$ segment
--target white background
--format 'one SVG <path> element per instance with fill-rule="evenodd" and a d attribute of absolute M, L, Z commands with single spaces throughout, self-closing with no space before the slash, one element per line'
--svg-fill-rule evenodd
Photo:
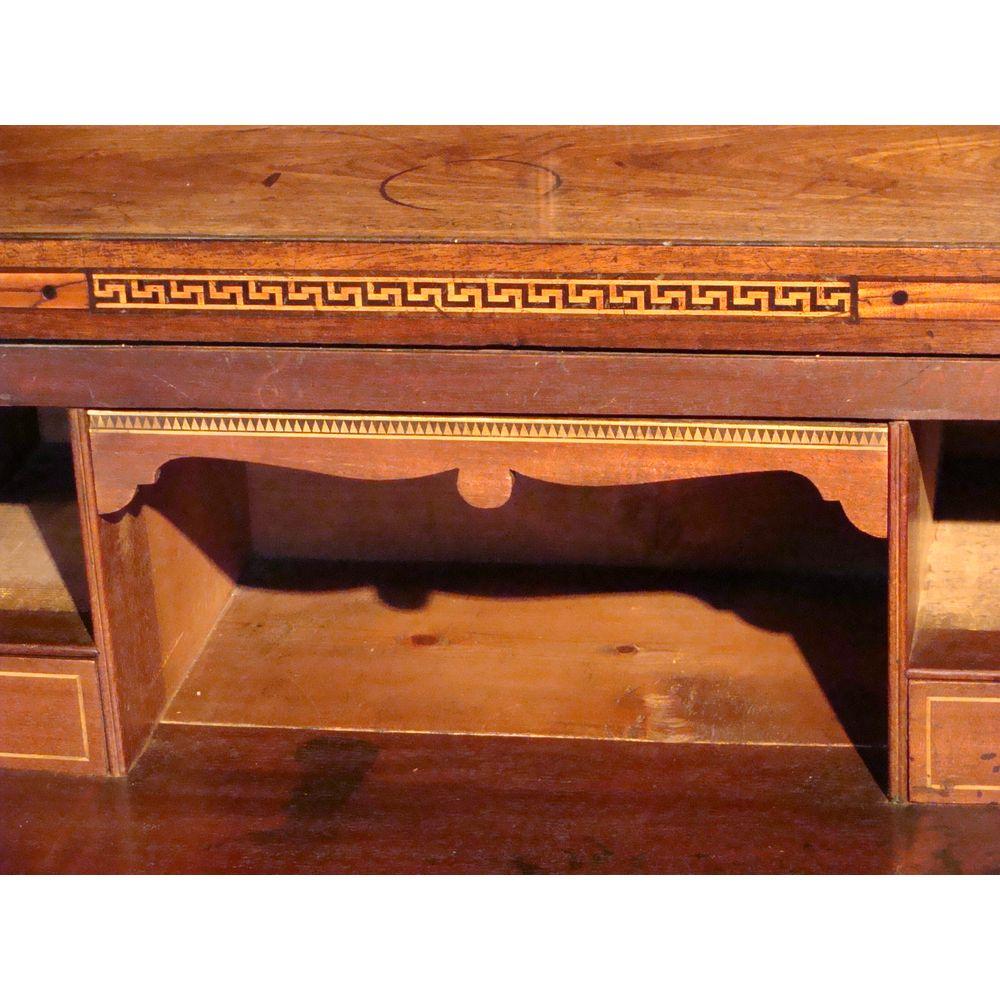
<path fill-rule="evenodd" d="M 216 3 L 6 3 L 0 13 L 0 121 L 7 123 L 883 123 L 967 124 L 996 122 L 998 83 L 994 5 L 982 3 L 749 4 L 589 3 Z M 75 879 L 0 879 L 0 994 L 13 998 L 64 996 L 243 996 L 680 997 L 954 997 L 996 995 L 997 914 L 988 879 L 722 878 L 525 878 Z"/>
<path fill-rule="evenodd" d="M 6 2 L 0 11 L 0 119 L 7 123 L 561 123 L 763 124 L 780 123 L 988 123 L 996 119 L 998 87 L 995 4 L 957 0 L 936 4 L 879 0 L 814 3 L 732 3 L 614 0 L 601 4 L 513 0 L 491 4 L 467 2 L 347 3 L 293 0 L 229 3 L 183 0 L 166 3 L 29 3 Z"/>

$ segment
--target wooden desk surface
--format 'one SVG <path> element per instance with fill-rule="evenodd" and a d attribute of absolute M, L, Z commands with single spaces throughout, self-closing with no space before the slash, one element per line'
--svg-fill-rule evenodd
<path fill-rule="evenodd" d="M 87 344 L 165 344 L 159 376 L 173 387 L 176 406 L 196 397 L 179 347 L 222 346 L 498 349 L 504 358 L 475 358 L 480 396 L 488 384 L 481 365 L 510 366 L 514 348 L 561 352 L 538 360 L 556 373 L 544 378 L 547 394 L 576 351 L 675 352 L 678 372 L 704 352 L 739 354 L 760 414 L 820 417 L 996 417 L 1000 403 L 1000 128 L 648 127 L 534 128 L 0 128 L 0 343 L 52 344 L 46 351 L 9 347 L 5 364 L 25 364 L 37 389 L 43 369 L 59 387 L 80 373 Z M 660 359 L 646 362 L 639 380 L 612 394 L 592 386 L 571 406 L 533 395 L 534 407 L 559 405 L 559 412 L 592 412 L 606 401 L 624 414 Z M 247 406 L 246 373 L 232 374 L 250 355 L 212 355 L 214 405 Z M 102 366 L 97 377 L 54 393 L 59 402 L 117 403 L 121 395 Z M 684 403 L 671 388 L 669 413 L 730 413 L 738 404 L 732 388 L 718 389 L 717 364 L 710 397 Z M 821 383 L 796 377 L 789 392 L 773 392 L 775 355 L 798 355 Z M 858 356 L 875 391 L 858 396 L 858 375 L 846 386 L 830 361 L 832 355 Z M 435 377 L 407 401 L 406 411 L 442 409 L 443 379 Z M 24 386 L 0 373 L 0 398 L 24 400 Z M 143 378 L 144 395 L 128 403 L 152 406 L 153 380 Z M 330 406 L 321 386 L 306 407 Z M 487 405 L 463 396 L 462 410 Z M 380 362 L 365 355 L 358 373 Z M 260 361 L 274 371 L 277 354 Z"/>
<path fill-rule="evenodd" d="M 854 748 L 720 746 L 329 732 L 162 725 L 129 778 L 112 782 L 79 781 L 59 776 L 13 772 L 0 774 L 5 823 L 0 828 L 0 873 L 170 872 L 589 873 L 986 873 L 1000 866 L 1000 813 L 992 808 L 893 807 Z"/>
<path fill-rule="evenodd" d="M 514 243 L 641 243 L 997 246 L 1000 242 L 1000 134 L 999 128 L 523 127 L 157 128 L 10 128 L 0 131 L 0 231 L 5 235 L 63 235 L 75 237 L 175 237 L 439 242 L 451 240 Z"/>

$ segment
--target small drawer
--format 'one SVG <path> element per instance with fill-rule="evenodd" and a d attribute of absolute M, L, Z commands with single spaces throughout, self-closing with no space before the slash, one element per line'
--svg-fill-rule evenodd
<path fill-rule="evenodd" d="M 919 802 L 951 802 L 960 803 L 1000 801 L 1000 682 L 933 682 L 913 681 L 909 685 L 910 708 L 910 759 L 909 782 L 911 800 Z"/>
<path fill-rule="evenodd" d="M 0 767 L 54 770 L 85 774 L 104 774 L 107 770 L 105 740 L 95 661 L 91 659 L 66 659 L 0 656 Z"/>

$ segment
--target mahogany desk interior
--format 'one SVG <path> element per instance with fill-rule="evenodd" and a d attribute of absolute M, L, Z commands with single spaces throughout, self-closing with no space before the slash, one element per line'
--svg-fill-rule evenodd
<path fill-rule="evenodd" d="M 900 128 L 5 128 L 0 134 L 0 793 L 12 819 L 0 828 L 2 870 L 714 871 L 995 870 L 1000 764 L 1000 130 Z"/>

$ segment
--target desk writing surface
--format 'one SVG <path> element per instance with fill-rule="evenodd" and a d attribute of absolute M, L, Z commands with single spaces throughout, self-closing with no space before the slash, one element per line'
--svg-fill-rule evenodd
<path fill-rule="evenodd" d="M 1000 129 L 970 127 L 822 128 L 802 127 L 616 127 L 30 128 L 0 130 L 0 234 L 15 235 L 225 237 L 395 241 L 764 243 L 769 244 L 998 245 L 1000 229 Z"/>
<path fill-rule="evenodd" d="M 826 354 L 996 356 L 1000 347 L 1000 128 L 986 127 L 195 127 L 81 128 L 0 128 L 0 340 L 62 341 L 732 351 Z"/>

